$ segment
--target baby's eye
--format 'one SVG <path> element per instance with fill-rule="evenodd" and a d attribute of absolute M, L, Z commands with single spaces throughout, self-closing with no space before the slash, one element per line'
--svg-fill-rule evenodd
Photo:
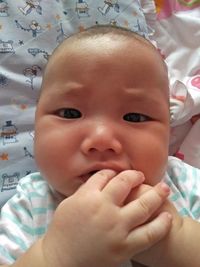
<path fill-rule="evenodd" d="M 134 122 L 134 123 L 143 122 L 151 120 L 150 117 L 147 116 L 139 113 L 128 113 L 124 115 L 123 118 L 125 121 Z"/>
<path fill-rule="evenodd" d="M 79 110 L 72 108 L 62 108 L 64 109 L 60 109 L 57 113 L 57 115 L 63 118 L 70 119 L 74 119 L 81 118 L 82 116 L 81 112 Z"/>

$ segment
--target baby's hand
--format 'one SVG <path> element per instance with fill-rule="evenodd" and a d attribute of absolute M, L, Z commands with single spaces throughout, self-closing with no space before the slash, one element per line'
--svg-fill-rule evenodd
<path fill-rule="evenodd" d="M 183 222 L 183 218 L 179 215 L 177 211 L 171 202 L 167 199 L 166 199 L 158 210 L 154 213 L 152 217 L 158 216 L 157 215 L 161 212 L 168 212 L 172 215 L 173 221 L 172 219 L 172 224 L 169 233 L 159 242 L 158 242 L 153 246 L 152 246 L 147 250 L 141 253 L 132 258 L 136 261 L 136 260 L 146 266 L 163 266 L 164 256 L 165 254 L 166 256 L 166 251 L 169 250 L 170 244 L 175 238 L 176 233 L 181 229 Z M 129 195 L 126 201 L 128 202 L 132 201 L 136 199 L 146 192 L 152 189 L 152 186 L 146 185 L 147 184 L 142 184 L 142 185 L 132 190 L 132 191 Z"/>
<path fill-rule="evenodd" d="M 167 212 L 161 213 L 150 219 L 155 212 L 160 208 L 166 199 L 169 193 L 169 189 L 161 184 L 154 187 L 128 203 L 126 201 L 127 197 L 133 189 L 143 184 L 144 178 L 140 172 L 132 171 L 124 171 L 118 174 L 114 171 L 110 170 L 102 170 L 95 174 L 74 194 L 63 201 L 58 207 L 56 211 L 52 222 L 47 233 L 42 241 L 43 254 L 47 267 L 86 267 L 90 266 L 101 267 L 109 266 L 114 267 L 129 259 L 135 255 L 151 247 L 165 236 L 169 230 L 171 225 L 171 218 Z"/>

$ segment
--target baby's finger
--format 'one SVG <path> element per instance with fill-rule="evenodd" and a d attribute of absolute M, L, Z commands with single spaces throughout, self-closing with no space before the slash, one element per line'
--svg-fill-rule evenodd
<path fill-rule="evenodd" d="M 99 190 L 101 191 L 110 180 L 116 175 L 116 171 L 108 169 L 103 169 L 94 174 L 82 185 L 80 189 L 83 190 Z"/>
<path fill-rule="evenodd" d="M 131 256 L 133 256 L 151 247 L 165 237 L 166 235 L 169 231 L 172 224 L 172 216 L 168 212 L 164 212 L 160 214 L 160 215 L 150 222 L 135 229 L 131 232 L 127 238 L 128 244 L 130 249 L 130 253 L 132 250 L 135 254 Z"/>
<path fill-rule="evenodd" d="M 124 216 L 127 229 L 132 229 L 142 224 L 148 220 L 161 206 L 169 195 L 170 191 L 169 187 L 166 184 L 161 182 L 154 187 L 143 194 L 135 200 L 129 203 L 126 206 L 125 205 L 121 211 L 122 212 L 122 216 Z"/>
<path fill-rule="evenodd" d="M 132 189 L 137 186 L 141 184 L 144 180 L 145 179 L 143 174 L 140 172 L 131 170 L 127 170 L 122 172 L 117 175 L 111 180 L 109 182 L 104 188 L 103 191 L 103 193 L 107 195 L 107 196 L 111 201 L 117 205 L 121 205 L 124 201 Z"/>
<path fill-rule="evenodd" d="M 132 201 L 138 198 L 143 194 L 148 191 L 152 189 L 152 186 L 145 184 L 141 184 L 140 186 L 135 188 L 132 190 L 131 191 L 127 198 L 126 199 L 125 203 L 127 204 Z"/>

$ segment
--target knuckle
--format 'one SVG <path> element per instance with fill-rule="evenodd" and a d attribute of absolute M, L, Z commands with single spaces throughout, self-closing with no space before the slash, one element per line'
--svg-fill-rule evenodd
<path fill-rule="evenodd" d="M 125 171 L 124 171 L 118 175 L 118 178 L 122 183 L 130 185 L 133 181 L 134 180 L 135 180 L 138 175 L 137 172 L 131 171 L 132 170 L 127 170 Z"/>
<path fill-rule="evenodd" d="M 121 182 L 125 184 L 129 184 L 130 177 L 129 176 L 127 173 L 123 173 L 125 174 L 119 176 L 120 183 Z"/>
<path fill-rule="evenodd" d="M 142 209 L 143 216 L 145 219 L 149 218 L 150 214 L 151 216 L 150 208 L 146 199 L 142 197 L 140 198 L 139 199 L 139 204 L 141 211 Z"/>
<path fill-rule="evenodd" d="M 118 174 L 120 175 L 116 176 L 116 181 L 115 179 L 116 183 L 120 186 L 121 189 L 125 188 L 124 189 L 128 187 L 129 188 L 131 184 L 131 180 L 130 176 L 126 173 L 122 173 L 124 174 Z"/>
<path fill-rule="evenodd" d="M 77 195 L 76 199 L 78 207 L 82 208 L 83 207 L 87 207 L 87 209 L 86 210 L 92 214 L 94 213 L 94 214 L 98 213 L 101 208 L 102 204 L 101 194 L 96 194 L 98 193 L 87 191 L 83 191 L 85 192 L 81 192 L 78 194 Z"/>
<path fill-rule="evenodd" d="M 158 239 L 156 233 L 156 231 L 152 228 L 154 227 L 149 226 L 148 225 L 146 234 L 147 242 L 150 244 L 154 244 L 157 240 Z"/>

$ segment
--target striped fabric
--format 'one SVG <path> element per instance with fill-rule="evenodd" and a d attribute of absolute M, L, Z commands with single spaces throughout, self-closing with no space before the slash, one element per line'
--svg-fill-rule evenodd
<path fill-rule="evenodd" d="M 21 179 L 17 188 L 17 193 L 2 209 L 0 223 L 0 264 L 11 264 L 22 254 L 39 238 L 47 231 L 48 226 L 51 221 L 55 209 L 61 200 L 59 194 L 53 192 L 45 180 L 41 177 L 40 173 L 35 173 L 29 175 L 22 179 Z M 169 184 L 172 192 L 170 198 L 182 216 L 188 216 L 200 221 L 200 193 L 200 170 L 192 167 L 175 158 L 170 157 L 167 172 L 163 180 Z M 125 267 L 129 267 L 129 263 L 122 266 Z"/>
<path fill-rule="evenodd" d="M 53 193 L 47 183 L 42 178 L 39 173 L 35 173 L 24 177 L 26 178 L 21 179 L 17 188 L 17 192 L 1 210 L 0 231 L 0 264 L 9 263 L 13 262 L 24 252 L 39 238 L 45 233 L 52 218 L 53 213 L 59 201 Z"/>

